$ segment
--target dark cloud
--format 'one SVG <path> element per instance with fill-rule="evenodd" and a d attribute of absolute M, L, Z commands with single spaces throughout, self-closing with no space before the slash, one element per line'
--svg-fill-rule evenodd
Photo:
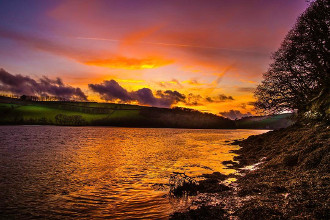
<path fill-rule="evenodd" d="M 185 100 L 185 96 L 182 94 L 176 91 L 169 90 L 163 91 L 157 91 L 156 94 L 157 97 L 154 96 L 152 92 L 149 88 L 144 88 L 139 90 L 131 92 L 133 98 L 134 98 L 141 104 L 160 107 L 169 107 L 172 105 Z"/>
<path fill-rule="evenodd" d="M 114 80 L 109 80 L 111 81 L 104 81 L 103 83 L 99 84 L 90 84 L 88 85 L 91 90 L 100 94 L 102 99 L 109 101 L 117 100 L 118 99 L 124 102 L 132 101 L 133 100 L 127 90 L 122 87 Z"/>
<path fill-rule="evenodd" d="M 213 103 L 218 103 L 227 101 L 231 101 L 235 99 L 231 96 L 229 96 L 222 94 L 217 95 L 219 96 L 211 97 L 202 97 L 201 95 L 197 95 L 190 93 L 186 98 L 184 102 L 186 105 L 191 106 L 197 106 L 204 105 L 202 104 L 206 102 Z"/>
<path fill-rule="evenodd" d="M 253 116 L 250 112 L 245 113 L 247 114 L 242 113 L 238 110 L 231 110 L 226 112 L 219 112 L 219 114 L 225 117 L 233 120 L 238 119 L 240 119 L 244 117 Z"/>
<path fill-rule="evenodd" d="M 13 75 L 7 72 L 3 69 L 0 69 L 0 91 L 9 92 L 18 95 L 28 95 L 51 96 L 57 96 L 62 98 L 71 99 L 83 100 L 87 100 L 87 96 L 82 92 L 80 88 L 75 88 L 68 85 L 64 85 L 63 81 L 59 78 L 54 80 L 47 78 L 49 77 L 44 76 L 38 80 L 34 80 L 28 76 L 17 75 Z"/>
<path fill-rule="evenodd" d="M 210 102 L 214 102 L 214 101 L 211 97 L 207 97 L 206 100 L 206 101 Z"/>
<path fill-rule="evenodd" d="M 239 106 L 243 109 L 246 109 L 247 106 L 254 106 L 254 103 L 256 102 L 246 102 L 248 103 L 243 103 Z"/>
<path fill-rule="evenodd" d="M 160 90 L 156 92 L 156 97 L 153 93 L 149 88 L 144 88 L 134 91 L 129 92 L 124 88 L 118 84 L 114 79 L 109 81 L 105 81 L 100 84 L 89 84 L 89 88 L 93 91 L 100 94 L 102 99 L 109 101 L 113 101 L 128 102 L 136 101 L 140 104 L 158 107 L 170 107 L 175 104 L 181 101 L 184 102 L 186 97 L 182 94 L 176 91 L 169 90 L 163 91 Z"/>
<path fill-rule="evenodd" d="M 198 106 L 203 104 L 201 104 L 201 100 L 203 100 L 203 99 L 201 95 L 195 95 L 191 93 L 189 94 L 188 94 L 187 98 L 186 96 L 185 104 L 189 106 Z"/>
<path fill-rule="evenodd" d="M 163 97 L 167 97 L 167 98 L 171 97 L 171 99 L 173 99 L 177 102 L 185 100 L 185 95 L 182 94 L 177 91 L 167 90 L 164 92 L 162 92 L 164 93 L 159 96 Z"/>
<path fill-rule="evenodd" d="M 133 99 L 137 100 L 140 104 L 147 105 L 155 106 L 168 107 L 170 106 L 170 103 L 164 103 L 165 100 L 160 99 L 155 97 L 152 92 L 149 88 L 143 88 L 136 91 L 131 92 L 132 99 Z"/>
<path fill-rule="evenodd" d="M 233 100 L 235 99 L 231 96 L 227 96 L 223 94 L 221 94 L 218 96 L 218 100 L 223 101 L 229 100 Z"/>
<path fill-rule="evenodd" d="M 231 101 L 235 99 L 232 96 L 228 96 L 224 94 L 219 94 L 218 96 L 214 97 L 206 97 L 206 99 L 204 99 L 208 102 L 218 102 Z"/>

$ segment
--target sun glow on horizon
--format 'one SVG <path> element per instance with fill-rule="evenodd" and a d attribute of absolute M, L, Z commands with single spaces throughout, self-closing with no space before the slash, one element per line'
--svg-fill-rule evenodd
<path fill-rule="evenodd" d="M 188 5 L 183 1 L 160 1 L 132 3 L 99 0 L 78 2 L 74 1 L 45 1 L 26 4 L 4 4 L 0 9 L 3 19 L 0 20 L 0 53 L 1 67 L 13 75 L 27 76 L 39 82 L 46 75 L 51 82 L 59 77 L 68 88 L 77 87 L 90 99 L 102 102 L 109 101 L 103 97 L 122 103 L 136 103 L 144 105 L 146 100 L 152 105 L 161 103 L 167 106 L 179 106 L 201 110 L 207 110 L 215 114 L 225 111 L 238 110 L 243 113 L 253 112 L 253 91 L 267 69 L 271 53 L 277 49 L 284 36 L 294 23 L 297 17 L 308 4 L 297 0 L 291 2 L 271 0 L 263 3 L 259 2 L 250 3 L 241 0 L 237 2 L 225 1 L 211 1 L 206 4 L 202 1 L 192 1 Z M 90 88 L 89 84 L 94 84 L 94 91 Z M 21 91 L 17 88 L 12 91 Z M 7 24 L 11 24 L 10 29 Z"/>

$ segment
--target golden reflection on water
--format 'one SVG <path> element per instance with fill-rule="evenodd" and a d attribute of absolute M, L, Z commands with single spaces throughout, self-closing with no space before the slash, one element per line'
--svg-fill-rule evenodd
<path fill-rule="evenodd" d="M 231 145 L 227 142 L 265 132 L 253 130 L 206 130 L 170 129 L 113 128 L 91 127 L 43 127 L 41 132 L 39 127 L 26 127 L 20 132 L 40 133 L 38 135 L 25 141 L 25 145 L 33 145 L 34 150 L 39 151 L 38 158 L 33 157 L 33 162 L 42 166 L 42 174 L 35 173 L 31 169 L 28 178 L 33 179 L 39 176 L 38 180 L 33 183 L 38 186 L 53 186 L 54 190 L 49 190 L 46 196 L 39 196 L 37 192 L 29 192 L 28 196 L 37 197 L 34 202 L 35 210 L 30 212 L 35 215 L 51 218 L 63 217 L 76 218 L 110 218 L 114 219 L 127 218 L 167 218 L 173 211 L 184 208 L 189 202 L 189 197 L 184 200 L 167 198 L 167 188 L 157 189 L 154 184 L 167 184 L 172 172 L 184 172 L 188 175 L 196 177 L 205 173 L 220 172 L 228 175 L 236 171 L 221 164 L 226 160 L 232 160 L 235 154 L 229 152 L 238 148 L 238 146 Z M 28 148 L 24 155 L 26 161 L 32 156 Z M 1 132 L 9 132 L 2 128 Z M 11 201 L 13 207 L 16 201 Z M 12 143 L 8 140 L 7 145 Z"/>

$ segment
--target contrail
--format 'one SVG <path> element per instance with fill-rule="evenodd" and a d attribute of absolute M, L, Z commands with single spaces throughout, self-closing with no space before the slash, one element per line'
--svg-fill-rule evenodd
<path fill-rule="evenodd" d="M 228 48 L 215 47 L 207 46 L 200 46 L 185 44 L 176 44 L 170 43 L 152 42 L 139 41 L 135 43 L 138 43 L 154 45 L 166 46 L 179 47 L 195 48 L 208 49 L 220 50 L 235 51 L 243 52 L 256 53 L 256 51 L 246 50 L 242 49 Z M 105 38 L 101 38 L 85 37 L 77 37 L 77 39 L 88 40 L 102 41 L 121 42 L 126 42 L 122 40 L 121 40 Z"/>

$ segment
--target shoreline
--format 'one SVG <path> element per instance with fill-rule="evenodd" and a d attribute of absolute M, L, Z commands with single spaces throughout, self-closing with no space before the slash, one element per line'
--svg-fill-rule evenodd
<path fill-rule="evenodd" d="M 238 144 L 241 148 L 232 152 L 239 154 L 233 160 L 239 162 L 225 161 L 226 165 L 231 169 L 240 170 L 236 175 L 221 176 L 209 175 L 204 182 L 199 183 L 203 185 L 207 182 L 223 186 L 225 179 L 236 177 L 236 181 L 228 184 L 229 189 L 222 188 L 217 191 L 200 192 L 198 188 L 193 206 L 184 212 L 171 214 L 171 219 L 211 219 L 261 219 L 285 219 L 329 219 L 329 194 L 330 190 L 329 159 L 330 128 L 325 124 L 314 124 L 309 126 L 294 125 L 285 129 L 281 129 L 250 137 L 244 140 L 235 141 L 231 144 Z M 244 169 L 244 167 L 258 164 L 257 169 Z"/>
<path fill-rule="evenodd" d="M 143 128 L 162 129 L 183 129 L 202 130 L 257 130 L 268 131 L 272 131 L 271 129 L 255 128 L 196 128 L 174 127 L 147 127 L 121 126 L 116 126 L 108 125 L 110 126 L 102 125 L 66 125 L 46 124 L 4 124 L 0 124 L 0 127 L 19 126 L 27 126 L 25 127 L 31 126 L 35 127 L 39 126 L 43 126 L 45 127 L 49 126 L 50 127 L 88 127 L 107 128 Z"/>

